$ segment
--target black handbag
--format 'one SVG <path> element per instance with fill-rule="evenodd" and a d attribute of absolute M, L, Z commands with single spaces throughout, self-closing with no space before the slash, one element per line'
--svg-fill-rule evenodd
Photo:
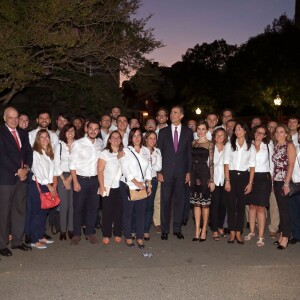
<path fill-rule="evenodd" d="M 300 192 L 300 182 L 296 182 L 290 181 L 289 187 L 290 189 L 290 191 L 288 195 L 289 196 L 291 197 L 299 194 Z M 298 159 L 299 158 L 296 158 L 298 162 L 300 168 L 300 163 Z"/>
<path fill-rule="evenodd" d="M 294 183 L 296 182 L 291 181 L 289 185 L 290 191 L 288 195 L 291 197 L 296 195 L 300 194 L 300 182 Z"/>

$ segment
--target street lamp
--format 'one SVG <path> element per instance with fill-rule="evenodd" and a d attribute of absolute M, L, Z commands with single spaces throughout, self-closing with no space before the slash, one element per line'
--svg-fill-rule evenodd
<path fill-rule="evenodd" d="M 200 115 L 201 113 L 201 109 L 198 107 L 195 112 L 196 112 L 197 115 Z"/>
<path fill-rule="evenodd" d="M 277 122 L 279 122 L 279 107 L 281 106 L 282 102 L 281 98 L 280 98 L 278 94 L 277 96 L 274 100 L 274 104 L 276 108 L 277 114 Z"/>

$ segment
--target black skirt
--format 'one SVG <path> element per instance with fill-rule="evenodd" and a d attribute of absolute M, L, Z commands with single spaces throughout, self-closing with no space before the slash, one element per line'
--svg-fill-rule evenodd
<path fill-rule="evenodd" d="M 266 173 L 255 173 L 253 185 L 251 193 L 248 195 L 247 200 L 247 204 L 257 206 L 265 207 L 269 207 L 269 200 L 272 187 L 272 185 L 271 176 L 269 172 L 264 172 Z"/>

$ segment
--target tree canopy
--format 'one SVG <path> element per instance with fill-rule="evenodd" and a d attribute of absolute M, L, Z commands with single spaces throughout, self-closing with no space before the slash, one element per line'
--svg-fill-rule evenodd
<path fill-rule="evenodd" d="M 0 84 L 1 100 L 7 103 L 15 93 L 46 78 L 59 81 L 70 82 L 75 74 L 91 75 L 100 71 L 108 72 L 118 81 L 119 71 L 127 73 L 143 64 L 145 55 L 163 44 L 155 39 L 153 33 L 153 28 L 145 28 L 149 18 L 137 19 L 134 16 L 141 4 L 141 0 L 38 0 L 34 1 L 8 0 L 2 2 L 0 8 Z"/>

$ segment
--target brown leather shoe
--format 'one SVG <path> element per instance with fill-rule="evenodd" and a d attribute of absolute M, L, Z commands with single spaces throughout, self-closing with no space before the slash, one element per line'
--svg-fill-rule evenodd
<path fill-rule="evenodd" d="M 80 240 L 81 240 L 80 236 L 73 236 L 72 240 L 71 238 L 71 243 L 69 244 L 74 245 L 78 245 Z"/>
<path fill-rule="evenodd" d="M 99 243 L 99 241 L 96 237 L 95 235 L 88 235 L 90 236 L 86 236 L 86 241 L 87 239 L 90 243 L 95 244 Z"/>
<path fill-rule="evenodd" d="M 276 239 L 276 232 L 270 232 L 270 237 L 274 239 Z"/>
<path fill-rule="evenodd" d="M 161 232 L 161 227 L 162 226 L 159 225 L 155 226 L 155 230 L 157 234 L 160 234 Z"/>

